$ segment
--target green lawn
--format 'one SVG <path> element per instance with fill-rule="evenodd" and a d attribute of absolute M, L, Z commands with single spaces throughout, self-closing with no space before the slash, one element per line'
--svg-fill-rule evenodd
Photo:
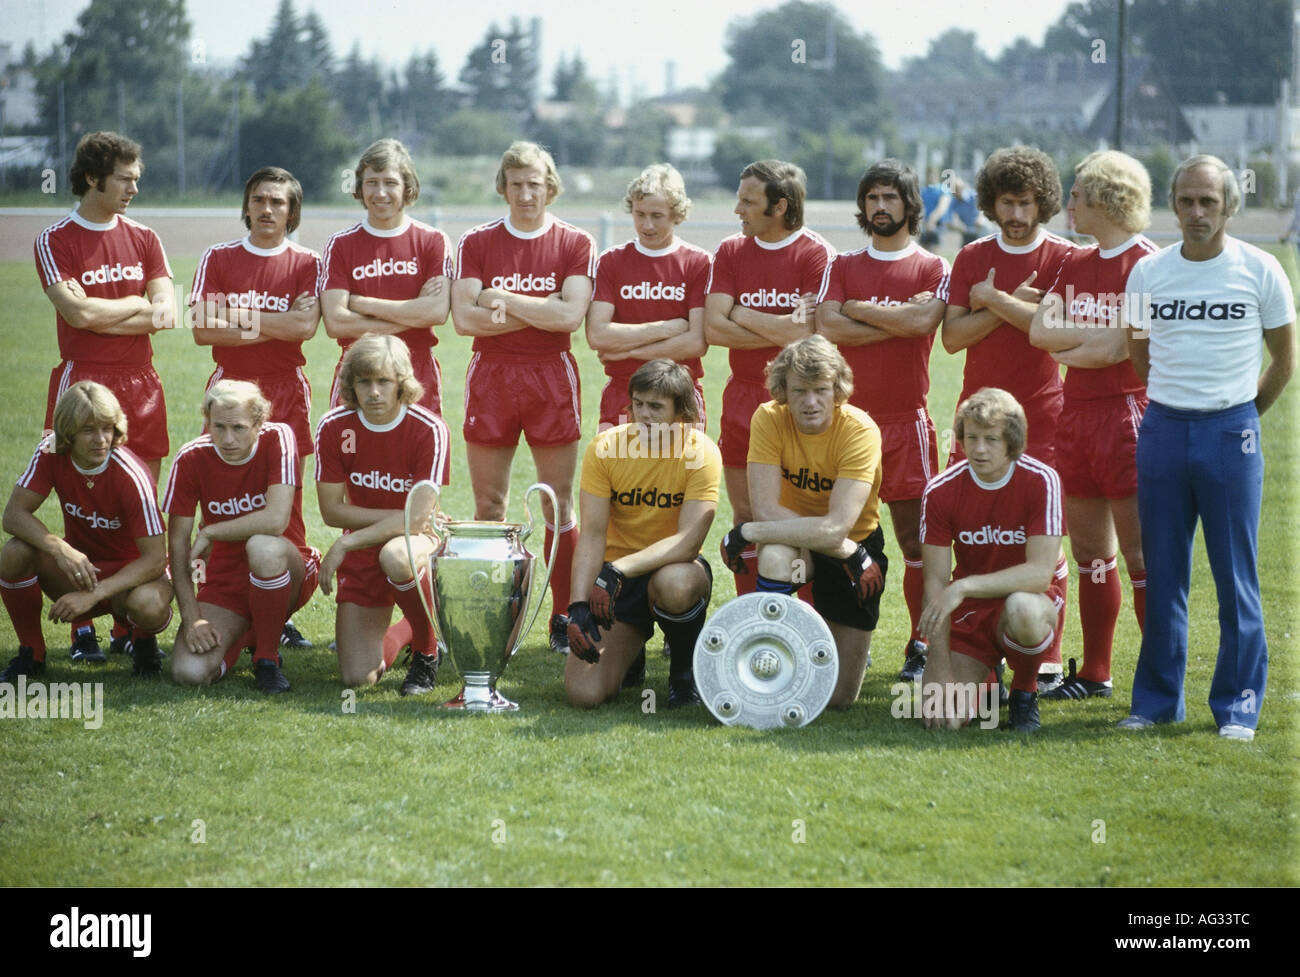
<path fill-rule="evenodd" d="M 891 687 L 908 631 L 899 573 L 892 576 L 861 700 L 846 713 L 823 715 L 808 729 L 765 732 L 723 727 L 702 710 L 671 714 L 637 693 L 587 715 L 565 707 L 559 660 L 538 625 L 506 674 L 501 690 L 522 704 L 515 716 L 446 715 L 431 701 L 401 699 L 398 676 L 354 695 L 342 691 L 331 652 L 333 600 L 317 594 L 295 620 L 319 647 L 285 656 L 293 693 L 268 700 L 255 690 L 247 660 L 213 689 L 132 680 L 128 661 L 77 669 L 66 660 L 66 629 L 49 625 L 50 681 L 103 681 L 105 714 L 98 730 L 74 720 L 0 720 L 0 885 L 498 884 L 1293 885 L 1297 883 L 1296 482 L 1296 390 L 1263 419 L 1268 464 L 1260 565 L 1273 666 L 1258 739 L 1250 745 L 1220 741 L 1205 705 L 1217 644 L 1216 604 L 1201 544 L 1197 546 L 1186 723 L 1131 737 L 1110 729 L 1125 713 L 1139 636 L 1127 599 L 1117 632 L 1115 699 L 1042 705 L 1043 731 L 1032 737 L 972 729 L 942 734 L 890 716 Z M 40 294 L 31 262 L 0 264 L 5 361 L 0 370 L 0 471 L 16 478 L 38 439 L 47 373 L 57 360 L 51 308 Z M 156 337 L 156 363 L 167 389 L 173 450 L 198 432 L 198 401 L 212 362 L 185 334 Z M 468 344 L 445 327 L 440 348 L 449 425 L 457 433 Z M 931 410 L 943 437 L 959 390 L 961 362 L 935 346 Z M 307 348 L 317 416 L 322 412 L 338 350 L 322 333 Z M 444 509 L 465 519 L 473 515 L 463 445 L 457 444 Z M 579 340 L 587 434 L 593 432 L 603 374 Z M 713 349 L 705 363 L 711 434 L 716 435 L 726 352 Z M 323 550 L 333 537 L 320 521 L 309 470 L 304 505 L 309 539 Z M 533 473 L 527 451 L 519 451 L 512 516 Z M 652 653 L 648 686 L 666 694 L 666 660 Z M 705 552 L 712 559 L 730 515 L 724 500 Z M 1064 654 L 1079 657 L 1078 617 L 1072 602 Z M 17 645 L 7 619 L 0 622 L 0 658 L 6 662 Z M 730 578 L 719 573 L 714 607 L 733 597 Z M 178 281 L 189 287 L 193 259 L 173 262 Z M 448 668 L 435 699 L 450 697 L 459 686 Z M 1294 276 L 1292 251 L 1281 255 Z"/>

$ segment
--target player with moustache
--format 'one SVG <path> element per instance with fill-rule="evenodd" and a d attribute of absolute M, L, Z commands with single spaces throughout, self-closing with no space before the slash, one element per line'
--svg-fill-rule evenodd
<path fill-rule="evenodd" d="M 1188 648 L 1188 599 L 1194 531 L 1199 518 L 1219 602 L 1220 643 L 1208 703 L 1220 736 L 1239 742 L 1254 739 L 1267 680 L 1268 652 L 1258 575 L 1258 534 L 1263 492 L 1263 459 L 1259 417 L 1278 400 L 1295 369 L 1295 305 L 1290 283 L 1276 258 L 1225 233 L 1242 199 L 1234 172 L 1215 156 L 1198 155 L 1181 162 L 1171 181 L 1170 199 L 1183 240 L 1141 260 L 1130 273 L 1124 314 L 1129 331 L 1129 353 L 1138 376 L 1146 381 L 1149 404 L 1140 429 L 1137 453 L 1138 505 L 1144 554 L 1149 564 L 1146 625 L 1134 677 L 1131 712 L 1118 726 L 1136 731 L 1185 718 L 1184 685 Z"/>
<path fill-rule="evenodd" d="M 317 428 L 316 486 L 324 524 L 344 531 L 321 559 L 319 578 L 322 592 L 330 595 L 337 579 L 336 646 L 343 684 L 350 687 L 376 684 L 391 666 L 404 641 L 387 635 L 394 603 L 402 610 L 410 633 L 411 663 L 400 690 L 402 695 L 422 694 L 434 689 L 440 655 L 412 573 L 404 530 L 404 505 L 411 488 L 422 479 L 442 484 L 450 437 L 442 418 L 418 404 L 422 391 L 414 375 L 406 345 L 394 336 L 362 336 L 346 351 L 338 380 L 342 404 L 324 415 Z M 429 537 L 418 536 L 411 542 L 417 561 L 424 564 L 435 545 Z M 422 572 L 420 583 L 431 603 L 430 582 Z"/>
<path fill-rule="evenodd" d="M 627 422 L 630 415 L 627 397 L 628 381 L 639 368 L 652 359 L 665 358 L 684 364 L 694 379 L 700 425 L 705 421 L 704 395 L 699 382 L 703 374 L 701 358 L 708 349 L 704 338 L 704 297 L 711 261 L 710 253 L 675 237 L 675 230 L 688 216 L 692 204 L 679 171 L 666 162 L 648 166 L 628 187 L 623 206 L 632 215 L 637 237 L 600 255 L 596 266 L 595 293 L 587 313 L 585 329 L 588 345 L 599 354 L 608 378 L 601 399 L 599 431 Z"/>
<path fill-rule="evenodd" d="M 956 728 L 968 722 L 977 703 L 959 693 L 982 686 L 991 691 L 994 671 L 1005 657 L 1014 673 L 1009 703 L 1008 729 L 1029 733 L 1040 728 L 1037 683 L 1040 658 L 1052 648 L 1058 651 L 1064 622 L 1066 568 L 1060 542 L 1065 530 L 1060 481 L 1055 470 L 1025 453 L 1026 421 L 1023 409 L 1007 391 L 986 387 L 960 403 L 954 423 L 966 455 L 928 483 L 922 501 L 922 539 L 926 597 L 920 627 L 930 646 L 922 679 L 923 722 L 929 728 Z"/>
<path fill-rule="evenodd" d="M 301 222 L 302 190 L 298 180 L 287 170 L 271 165 L 255 171 L 246 182 L 241 216 L 249 233 L 243 238 L 208 247 L 198 263 L 191 290 L 190 309 L 195 343 L 210 347 L 216 365 L 206 387 L 226 378 L 254 382 L 273 406 L 269 420 L 290 425 L 302 453 L 311 453 L 311 387 L 302 369 L 306 362 L 302 346 L 315 335 L 320 315 L 316 289 L 323 265 L 319 254 L 288 239 Z"/>
<path fill-rule="evenodd" d="M 205 393 L 202 409 L 207 433 L 181 447 L 172 463 L 162 507 L 170 516 L 167 535 L 170 564 L 180 575 L 175 597 L 182 621 L 175 640 L 172 675 L 182 685 L 207 685 L 221 678 L 237 661 L 248 637 L 252 639 L 256 686 L 267 695 L 290 691 L 290 684 L 280 668 L 278 649 L 283 626 L 293 611 L 307 603 L 316 587 L 320 554 L 306 543 L 301 508 L 301 462 L 291 427 L 268 420 L 271 406 L 254 385 L 245 381 L 220 380 Z M 194 531 L 196 507 L 200 512 L 198 532 Z"/>
<path fill-rule="evenodd" d="M 552 512 L 548 499 L 542 502 L 546 523 L 545 551 L 549 554 L 554 533 L 560 534 L 550 580 L 553 604 L 549 633 L 552 650 L 567 653 L 567 618 L 574 551 L 578 536 L 572 502 L 581 420 L 579 369 L 570 351 L 572 335 L 582 323 L 591 298 L 596 252 L 592 235 L 551 215 L 548 209 L 563 189 L 552 155 L 534 143 L 516 142 L 502 156 L 495 187 L 510 208 L 508 216 L 470 229 L 460 238 L 457 257 L 458 277 L 452 288 L 453 324 L 459 334 L 473 337 L 473 354 L 466 377 L 464 433 L 477 520 L 503 520 L 506 514 L 511 466 L 521 433 L 527 439 L 539 480 L 554 489 L 559 512 Z"/>
<path fill-rule="evenodd" d="M 716 511 L 721 473 L 721 454 L 700 428 L 693 379 L 686 367 L 661 358 L 642 365 L 629 380 L 628 391 L 635 421 L 603 431 L 589 443 L 584 457 L 580 497 L 581 532 L 574 563 L 572 593 L 589 595 L 568 608 L 568 634 L 571 653 L 566 664 L 565 687 L 570 705 L 589 709 L 615 697 L 620 687 L 639 684 L 645 675 L 644 647 L 657 622 L 671 651 L 667 707 L 676 708 L 700 703 L 692 672 L 694 647 L 707 617 L 713 574 L 700 552 Z"/>
<path fill-rule="evenodd" d="M 1004 388 L 1023 406 L 1028 422 L 1028 453 L 1046 464 L 1054 464 L 1057 420 L 1061 409 L 1062 385 L 1059 366 L 1049 352 L 1032 347 L 1027 334 L 1041 296 L 1072 245 L 1041 226 L 1060 210 L 1062 191 L 1055 165 L 1045 153 L 1027 146 L 999 149 L 990 156 L 977 177 L 976 190 L 981 211 L 999 227 L 999 231 L 963 247 L 954 260 L 948 283 L 939 296 L 948 303 L 940 335 L 947 353 L 966 352 L 960 401 L 984 387 Z M 949 464 L 961 458 L 961 445 L 954 440 Z"/>
<path fill-rule="evenodd" d="M 818 298 L 816 330 L 837 345 L 852 370 L 855 384 L 849 403 L 867 412 L 881 429 L 883 478 L 879 498 L 888 504 L 896 538 L 904 560 L 903 591 L 912 627 L 899 679 L 916 682 L 925 664 L 925 647 L 918 630 L 923 595 L 922 554 L 920 542 L 920 499 L 927 482 L 939 471 L 935 430 L 926 405 L 930 382 L 928 365 L 936 331 L 946 306 L 938 294 L 949 271 L 946 261 L 920 248 L 912 239 L 919 228 L 923 211 L 916 171 L 896 160 L 886 159 L 866 171 L 857 189 L 857 223 L 871 237 L 867 248 L 837 255 L 828 268 Z"/>
<path fill-rule="evenodd" d="M 13 682 L 21 675 L 36 677 L 44 672 L 46 648 L 41 628 L 42 592 L 53 600 L 47 616 L 55 622 L 75 621 L 110 612 L 130 626 L 134 675 L 151 675 L 159 672 L 156 636 L 170 622 L 172 587 L 166 575 L 167 560 L 162 518 L 157 506 L 153 478 L 141 461 L 125 446 L 129 422 L 111 390 L 93 381 L 79 381 L 66 390 L 55 406 L 52 432 L 43 438 L 13 490 L 4 511 L 3 529 L 13 537 L 0 550 L 0 594 L 21 645 L 17 655 L 0 676 L 0 682 Z M 64 537 L 50 530 L 35 514 L 52 490 L 64 515 Z M 85 661 L 105 661 L 103 655 L 80 658 Z"/>
<path fill-rule="evenodd" d="M 765 369 L 784 347 L 813 333 L 815 299 L 835 249 L 817 234 L 804 227 L 805 175 L 800 166 L 776 160 L 751 162 L 740 175 L 735 212 L 741 222 L 740 232 L 722 241 L 715 255 L 705 301 L 705 336 L 710 344 L 728 347 L 731 375 L 724 389 L 719 444 L 723 460 L 726 487 L 735 525 L 753 519 L 747 474 L 750 422 L 755 410 L 770 398 Z M 755 550 L 748 546 L 741 555 L 746 570 L 735 574 L 737 593 L 751 592 L 755 578 Z"/>
<path fill-rule="evenodd" d="M 74 211 L 39 234 L 34 245 L 36 266 L 45 294 L 55 309 L 60 363 L 50 372 L 44 426 L 49 432 L 57 399 L 79 380 L 95 380 L 112 390 L 126 414 L 134 450 L 157 483 L 162 458 L 168 454 L 169 445 L 164 390 L 153 364 L 152 334 L 175 324 L 175 300 L 171 270 L 156 232 L 124 216 L 137 193 L 143 170 L 140 145 L 114 132 L 92 132 L 79 140 L 70 170 L 71 189 L 80 201 Z M 91 618 L 70 622 L 74 650 L 92 660 L 102 656 Z M 130 636 L 120 621 L 113 628 L 112 650 L 123 651 Z"/>
<path fill-rule="evenodd" d="M 420 403 L 441 417 L 441 375 L 433 349 L 438 343 L 435 327 L 447 322 L 453 273 L 452 245 L 445 232 L 408 216 L 407 209 L 419 198 L 420 184 L 409 152 L 400 141 L 389 138 L 376 141 L 364 151 L 355 169 L 353 196 L 367 209 L 365 220 L 331 236 L 324 251 L 322 276 L 318 286 L 326 335 L 338 341 L 344 353 L 355 340 L 368 333 L 397 336 L 408 346 L 415 376 L 425 390 Z M 338 381 L 342 356 L 331 389 L 330 408 L 340 404 Z"/>
<path fill-rule="evenodd" d="M 836 644 L 839 662 L 838 681 L 827 706 L 846 710 L 856 701 L 870 657 L 870 643 L 877 621 L 888 565 L 879 518 L 879 494 L 882 480 L 880 429 L 866 413 L 848 402 L 855 384 L 847 361 L 825 337 L 812 335 L 787 346 L 768 367 L 768 386 L 772 399 L 754 411 L 749 444 L 748 485 L 754 517 L 733 527 L 722 540 L 722 558 L 735 573 L 744 574 L 743 552 L 751 544 L 758 544 L 756 591 L 791 594 L 810 579 L 814 606 L 829 626 Z"/>
<path fill-rule="evenodd" d="M 1078 572 L 1078 600 L 1083 642 L 1083 668 L 1070 658 L 1069 673 L 1060 686 L 1043 694 L 1048 699 L 1071 700 L 1112 696 L 1111 667 L 1113 638 L 1122 600 L 1116 553 L 1122 552 L 1127 566 L 1139 628 L 1144 624 L 1146 573 L 1138 515 L 1136 453 L 1139 426 L 1147 405 L 1145 389 L 1129 358 L 1126 334 L 1119 322 L 1128 273 L 1140 259 L 1158 250 L 1141 232 L 1149 224 L 1151 191 L 1149 175 L 1139 161 L 1116 150 L 1092 153 L 1077 165 L 1067 207 L 1071 225 L 1078 233 L 1094 236 L 1098 244 L 1069 252 L 1030 322 L 1029 342 L 1067 367 L 1056 449 L 1056 467 L 1062 482 L 1071 549 Z"/>

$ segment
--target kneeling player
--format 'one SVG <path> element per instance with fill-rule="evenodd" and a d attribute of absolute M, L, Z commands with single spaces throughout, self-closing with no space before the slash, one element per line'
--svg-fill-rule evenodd
<path fill-rule="evenodd" d="M 124 446 L 128 425 L 117 398 L 106 386 L 86 380 L 71 386 L 58 400 L 53 412 L 53 433 L 43 439 L 13 491 L 4 512 L 3 529 L 14 537 L 0 551 L 0 592 L 20 643 L 19 653 L 0 676 L 0 681 L 13 682 L 19 675 L 34 676 L 43 673 L 46 650 L 40 619 L 43 591 L 53 599 L 48 618 L 62 623 L 109 613 L 132 624 L 134 675 L 159 672 L 156 636 L 170 622 L 172 587 L 166 576 L 166 553 L 161 516 L 155 499 L 152 476 L 143 463 Z M 53 488 L 64 513 L 64 539 L 52 532 L 34 515 Z"/>
<path fill-rule="evenodd" d="M 671 650 L 668 707 L 673 708 L 700 703 L 691 668 L 696 640 L 705 622 L 712 585 L 711 569 L 699 553 L 716 512 L 722 460 L 715 444 L 693 425 L 699 420 L 692 375 L 686 368 L 663 358 L 644 363 L 630 378 L 628 390 L 635 421 L 598 434 L 585 450 L 580 490 L 580 530 L 572 577 L 573 593 L 591 596 L 568 606 L 569 657 L 565 672 L 565 687 L 570 704 L 588 709 L 614 698 L 630 669 L 644 673 L 644 646 L 657 621 Z"/>
<path fill-rule="evenodd" d="M 384 640 L 394 602 L 402 609 L 411 630 L 412 663 L 400 692 L 404 696 L 433 690 L 439 662 L 430 624 L 417 592 L 403 532 L 405 499 L 416 482 L 429 479 L 444 485 L 450 439 L 443 419 L 418 403 L 423 393 L 405 344 L 395 336 L 367 335 L 357 340 L 344 354 L 337 387 L 343 405 L 325 414 L 317 428 L 317 491 L 323 522 L 345 531 L 321 559 L 320 586 L 328 595 L 337 571 L 336 645 L 343 682 L 349 686 L 376 684 L 392 664 L 400 644 Z M 417 561 L 423 561 L 432 551 L 433 541 L 423 536 L 411 539 Z M 421 586 L 429 586 L 422 573 Z"/>
<path fill-rule="evenodd" d="M 291 685 L 280 670 L 278 650 L 285 620 L 308 600 L 316 588 L 319 554 L 306 544 L 301 509 L 301 478 L 296 438 L 288 425 L 266 421 L 271 407 L 255 385 L 244 381 L 220 380 L 208 389 L 202 406 L 208 433 L 184 445 L 173 460 L 163 504 L 169 516 L 168 547 L 171 564 L 179 578 L 176 594 L 181 621 L 174 648 L 173 677 L 179 684 L 200 685 L 218 680 L 237 661 L 249 630 L 254 641 L 254 669 L 258 689 L 271 694 L 288 691 Z M 195 507 L 200 506 L 201 518 L 198 534 L 193 533 Z"/>
<path fill-rule="evenodd" d="M 755 410 L 750 429 L 747 476 L 755 520 L 738 524 L 723 540 L 723 557 L 737 573 L 745 572 L 741 555 L 748 542 L 759 543 L 757 590 L 790 594 L 811 579 L 814 604 L 835 637 L 839 660 L 839 677 L 828 706 L 847 709 L 858 697 L 867 664 L 888 564 L 878 517 L 881 479 L 881 434 L 867 413 L 847 403 L 853 391 L 852 371 L 843 357 L 825 337 L 816 334 L 786 346 L 768 368 L 768 387 L 773 399 Z"/>
<path fill-rule="evenodd" d="M 922 538 L 926 601 L 919 625 L 929 641 L 929 655 L 922 679 L 923 704 L 934 701 L 938 715 L 923 710 L 925 726 L 955 728 L 970 721 L 973 695 L 960 695 L 990 681 L 1004 656 L 1014 671 L 1008 726 L 1015 731 L 1038 730 L 1037 679 L 1041 655 L 1058 648 L 1063 624 L 1067 573 L 1060 544 L 1064 529 L 1060 480 L 1052 468 L 1025 454 L 1026 426 L 1024 410 L 1007 391 L 984 387 L 958 406 L 955 432 L 967 456 L 930 481 L 922 498 Z M 942 695 L 930 691 L 934 683 L 942 685 Z"/>

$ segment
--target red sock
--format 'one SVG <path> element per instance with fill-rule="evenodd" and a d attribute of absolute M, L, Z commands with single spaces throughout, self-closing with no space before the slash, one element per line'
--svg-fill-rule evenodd
<path fill-rule="evenodd" d="M 922 565 L 921 561 L 904 560 L 905 566 L 903 578 L 903 593 L 910 617 L 911 627 L 911 640 L 917 640 L 920 636 L 917 630 L 918 622 L 923 608 L 924 580 Z"/>
<path fill-rule="evenodd" d="M 121 637 L 129 635 L 132 630 L 132 625 L 114 615 L 113 618 L 113 624 L 110 637 L 115 639 Z"/>
<path fill-rule="evenodd" d="M 738 596 L 756 592 L 758 575 L 757 562 L 757 549 L 752 547 L 741 552 L 741 558 L 748 572 L 743 574 L 733 573 L 737 597 Z"/>
<path fill-rule="evenodd" d="M 34 575 L 27 579 L 13 581 L 0 578 L 0 596 L 12 623 L 20 645 L 32 648 L 34 661 L 43 662 L 46 656 L 46 647 L 41 627 L 41 615 L 43 596 L 37 577 Z"/>
<path fill-rule="evenodd" d="M 1145 600 L 1147 575 L 1145 570 L 1135 573 L 1130 571 L 1129 575 L 1132 588 L 1133 600 L 1135 613 L 1140 629 L 1144 631 L 1145 615 Z"/>
<path fill-rule="evenodd" d="M 1114 632 L 1122 600 L 1122 592 L 1118 576 L 1115 557 L 1111 556 L 1103 565 L 1095 568 L 1079 565 L 1078 585 L 1079 591 L 1078 601 L 1083 640 L 1083 663 L 1078 673 L 1079 677 L 1095 682 L 1103 682 L 1110 679 Z"/>
<path fill-rule="evenodd" d="M 394 662 L 404 647 L 412 643 L 413 632 L 410 624 L 406 617 L 402 617 L 399 621 L 387 628 L 382 644 L 383 660 L 385 670 L 391 668 Z"/>
<path fill-rule="evenodd" d="M 550 588 L 552 593 L 554 614 L 565 614 L 571 601 L 571 580 L 573 559 L 579 534 L 575 523 L 571 522 L 559 529 L 559 540 L 554 564 L 551 568 Z M 546 528 L 545 553 L 549 555 L 555 531 L 549 524 Z"/>
<path fill-rule="evenodd" d="M 253 640 L 254 632 L 250 630 L 243 633 L 239 639 L 232 644 L 223 657 L 220 676 L 224 676 L 238 661 L 243 652 Z"/>
<path fill-rule="evenodd" d="M 250 572 L 249 606 L 252 619 L 252 631 L 255 637 L 254 662 L 266 659 L 278 661 L 280 638 L 286 621 L 290 614 L 290 593 L 292 582 L 291 574 L 287 571 L 272 579 L 262 578 Z"/>
<path fill-rule="evenodd" d="M 86 618 L 86 619 L 75 621 L 70 624 L 70 643 L 75 643 L 78 630 L 84 627 L 94 630 L 94 618 Z"/>
<path fill-rule="evenodd" d="M 397 604 L 402 611 L 410 631 L 410 642 L 413 652 L 419 654 L 431 654 L 436 652 L 436 643 L 414 579 L 400 584 L 389 579 L 389 583 Z M 427 570 L 420 573 L 421 585 L 425 588 L 425 596 L 432 606 Z"/>

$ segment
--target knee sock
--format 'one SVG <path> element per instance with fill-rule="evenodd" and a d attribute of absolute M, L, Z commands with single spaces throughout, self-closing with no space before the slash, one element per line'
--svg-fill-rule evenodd
<path fill-rule="evenodd" d="M 1113 639 L 1122 599 L 1122 594 L 1114 555 L 1100 567 L 1094 569 L 1082 565 L 1078 566 L 1079 608 L 1083 640 L 1083 664 L 1078 673 L 1079 677 L 1096 682 L 1103 682 L 1110 679 Z"/>
<path fill-rule="evenodd" d="M 291 573 L 287 570 L 273 578 L 263 578 L 249 572 L 250 588 L 249 606 L 252 619 L 252 629 L 255 639 L 254 660 L 279 661 L 279 644 L 284 625 L 289 616 L 290 592 L 292 582 Z"/>
<path fill-rule="evenodd" d="M 652 609 L 654 616 L 664 633 L 671 650 L 670 667 L 670 677 L 682 675 L 691 672 L 696 642 L 703 628 L 707 616 L 708 598 L 701 598 L 696 604 L 681 614 L 669 614 L 655 605 Z"/>
<path fill-rule="evenodd" d="M 550 587 L 553 600 L 553 614 L 565 614 L 571 601 L 571 580 L 573 559 L 579 534 L 575 523 L 571 522 L 559 528 L 559 541 L 556 550 L 555 562 L 551 569 Z M 556 531 L 549 523 L 546 527 L 545 542 L 545 555 L 549 557 L 552 541 Z"/>
<path fill-rule="evenodd" d="M 11 620 L 20 646 L 33 648 L 33 661 L 44 662 L 46 655 L 46 648 L 41 626 L 41 614 L 43 597 L 37 577 L 33 575 L 29 579 L 15 581 L 0 579 L 0 596 Z"/>

